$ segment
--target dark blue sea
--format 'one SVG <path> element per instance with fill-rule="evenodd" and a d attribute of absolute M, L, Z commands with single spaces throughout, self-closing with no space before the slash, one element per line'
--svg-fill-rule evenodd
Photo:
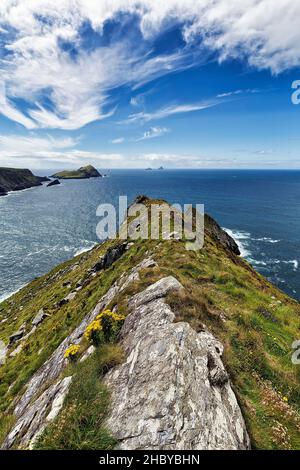
<path fill-rule="evenodd" d="M 252 263 L 255 268 L 283 290 L 294 297 L 300 300 L 300 171 L 260 170 L 110 170 L 108 178 L 64 181 L 61 185 L 48 188 L 44 186 L 10 194 L 5 197 L 0 197 L 0 300 L 4 298 L 24 285 L 34 278 L 47 272 L 54 266 L 80 252 L 89 249 L 97 241 L 96 228 L 99 219 L 96 215 L 96 207 L 103 202 L 117 204 L 119 195 L 127 195 L 129 203 L 139 194 L 146 194 L 153 197 L 165 199 L 172 203 L 203 203 L 206 210 L 238 241 L 243 256 Z M 44 175 L 54 173 L 50 171 L 35 171 L 35 174 Z"/>

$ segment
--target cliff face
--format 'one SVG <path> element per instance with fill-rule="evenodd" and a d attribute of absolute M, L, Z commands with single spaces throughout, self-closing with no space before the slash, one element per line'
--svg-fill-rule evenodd
<path fill-rule="evenodd" d="M 36 186 L 40 186 L 44 181 L 49 181 L 49 179 L 44 177 L 40 177 L 33 175 L 31 171 L 27 169 L 0 168 L 0 196 L 6 195 L 10 191 L 14 191 L 26 189 Z"/>
<path fill-rule="evenodd" d="M 199 449 L 299 448 L 299 384 L 295 367 L 287 358 L 293 341 L 297 339 L 300 305 L 279 291 L 236 255 L 235 244 L 210 217 L 206 226 L 204 248 L 198 252 L 186 251 L 185 243 L 177 240 L 155 241 L 107 242 L 54 269 L 51 273 L 34 281 L 17 294 L 0 305 L 2 352 L 0 397 L 1 401 L 0 432 L 3 448 L 50 448 Z M 84 334 L 87 328 L 106 308 L 123 315 L 125 320 L 121 328 L 99 345 L 90 345 Z M 63 355 L 70 345 L 79 345 L 78 360 L 70 363 Z"/>

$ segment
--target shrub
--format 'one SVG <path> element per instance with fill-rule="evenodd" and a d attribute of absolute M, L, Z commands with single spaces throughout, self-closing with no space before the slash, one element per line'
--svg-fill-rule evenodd
<path fill-rule="evenodd" d="M 75 345 L 73 344 L 69 346 L 65 352 L 64 355 L 65 358 L 70 360 L 71 361 L 76 361 L 78 358 L 80 347 L 79 345 Z"/>
<path fill-rule="evenodd" d="M 107 309 L 100 313 L 93 322 L 90 323 L 86 329 L 84 335 L 87 340 L 91 342 L 96 346 L 99 346 L 103 342 L 112 342 L 116 337 L 118 333 L 125 316 L 112 311 Z"/>

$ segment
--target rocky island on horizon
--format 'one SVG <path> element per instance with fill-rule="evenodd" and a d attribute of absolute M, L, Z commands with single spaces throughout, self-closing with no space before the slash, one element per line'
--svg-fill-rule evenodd
<path fill-rule="evenodd" d="M 85 179 L 97 177 L 102 177 L 102 175 L 91 165 L 86 165 L 88 166 L 81 167 L 77 170 L 64 170 L 51 175 L 51 177 L 59 179 Z"/>

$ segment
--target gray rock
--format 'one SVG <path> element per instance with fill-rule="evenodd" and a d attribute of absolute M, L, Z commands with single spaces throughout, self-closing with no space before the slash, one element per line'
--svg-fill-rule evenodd
<path fill-rule="evenodd" d="M 108 248 L 108 249 L 101 259 L 95 264 L 91 270 L 93 272 L 97 272 L 110 266 L 121 257 L 126 250 L 127 245 L 127 241 L 114 247 Z"/>
<path fill-rule="evenodd" d="M 198 334 L 186 323 L 172 323 L 176 317 L 162 296 L 171 289 L 181 288 L 180 283 L 171 277 L 161 280 L 133 298 L 130 303 L 130 312 L 126 319 L 122 329 L 122 345 L 127 358 L 126 362 L 118 366 L 108 373 L 105 380 L 112 393 L 111 411 L 106 424 L 119 442 L 118 449 L 178 450 L 229 449 L 247 449 L 251 446 L 241 412 L 221 359 L 224 346 L 209 333 L 205 331 Z"/>
<path fill-rule="evenodd" d="M 21 344 L 9 354 L 9 357 L 14 357 L 18 355 L 22 350 L 22 342 Z"/>
<path fill-rule="evenodd" d="M 95 346 L 93 345 L 91 345 L 85 352 L 82 357 L 81 357 L 79 362 L 83 362 L 94 353 L 95 349 Z"/>
<path fill-rule="evenodd" d="M 43 309 L 40 309 L 38 313 L 34 318 L 32 321 L 32 325 L 37 326 L 43 322 L 49 315 L 45 313 Z"/>
<path fill-rule="evenodd" d="M 25 331 L 24 329 L 20 329 L 12 334 L 9 338 L 9 344 L 11 345 L 18 341 L 19 340 L 24 336 Z"/>
<path fill-rule="evenodd" d="M 165 296 L 174 289 L 183 289 L 181 285 L 174 277 L 170 276 L 159 281 L 133 297 L 129 303 L 129 313 L 121 332 L 122 345 L 127 359 L 125 363 L 112 369 L 106 376 L 106 383 L 110 386 L 112 395 L 111 411 L 107 421 L 108 426 L 119 441 L 120 449 L 246 449 L 250 447 L 249 440 L 242 415 L 221 358 L 224 347 L 206 330 L 198 334 L 186 323 L 174 323 L 175 315 L 165 301 Z M 48 424 L 60 411 L 72 377 L 59 380 L 59 376 L 66 364 L 64 353 L 69 344 L 79 344 L 87 325 L 123 290 L 132 282 L 139 279 L 139 270 L 157 265 L 150 257 L 128 273 L 124 273 L 99 301 L 95 307 L 80 324 L 60 345 L 46 362 L 32 377 L 14 409 L 17 423 L 4 441 L 3 448 L 7 449 L 13 446 L 31 447 L 36 439 Z M 89 347 L 83 360 L 94 352 Z"/>
<path fill-rule="evenodd" d="M 209 233 L 217 242 L 227 250 L 237 255 L 240 255 L 240 251 L 238 246 L 234 239 L 224 230 L 223 230 L 215 220 L 207 214 L 205 214 L 205 231 Z"/>
<path fill-rule="evenodd" d="M 21 446 L 26 448 L 31 447 L 37 438 L 45 428 L 46 424 L 54 419 L 58 414 L 62 406 L 72 380 L 71 375 L 57 382 L 44 391 L 40 397 L 34 401 L 32 405 L 28 407 L 27 411 L 19 418 L 11 431 L 6 438 L 2 445 L 1 449 L 10 449 L 16 441 Z"/>
<path fill-rule="evenodd" d="M 117 294 L 126 288 L 132 282 L 138 279 L 141 267 L 150 262 L 150 257 L 128 273 L 124 273 L 120 278 L 107 292 L 99 301 L 95 307 L 84 319 L 80 324 L 60 345 L 43 365 L 32 377 L 28 383 L 25 391 L 15 406 L 14 413 L 17 417 L 21 417 L 27 410 L 33 397 L 35 397 L 48 381 L 57 380 L 66 363 L 64 356 L 65 350 L 72 344 L 77 344 L 80 342 L 86 328 L 96 317 L 113 299 Z"/>
<path fill-rule="evenodd" d="M 69 294 L 64 298 L 65 302 L 68 302 L 72 300 L 76 297 L 77 293 L 78 292 L 72 292 Z"/>
<path fill-rule="evenodd" d="M 145 304 L 159 298 L 165 297 L 170 291 L 184 288 L 174 277 L 170 276 L 161 280 L 150 286 L 144 291 L 136 295 L 130 300 L 129 304 L 130 308 L 137 307 L 140 305 Z"/>
<path fill-rule="evenodd" d="M 7 352 L 7 348 L 5 344 L 1 339 L 0 341 L 0 365 L 4 364 L 6 359 Z"/>

